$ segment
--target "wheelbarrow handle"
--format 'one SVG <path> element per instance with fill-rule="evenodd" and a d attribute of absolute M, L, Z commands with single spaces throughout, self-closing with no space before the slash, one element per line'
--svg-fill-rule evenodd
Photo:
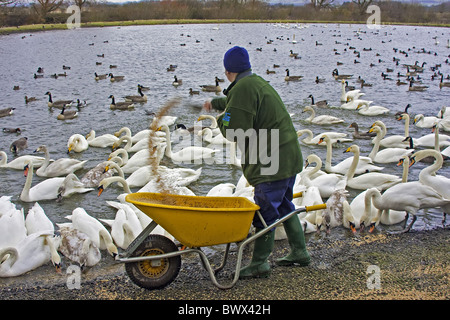
<path fill-rule="evenodd" d="M 310 211 L 321 210 L 326 209 L 326 204 L 324 203 L 322 204 L 314 205 L 310 206 L 306 206 L 305 208 L 307 212 Z"/>
<path fill-rule="evenodd" d="M 293 194 L 293 198 L 298 198 L 303 196 L 303 192 L 301 191 L 297 193 L 295 193 Z"/>

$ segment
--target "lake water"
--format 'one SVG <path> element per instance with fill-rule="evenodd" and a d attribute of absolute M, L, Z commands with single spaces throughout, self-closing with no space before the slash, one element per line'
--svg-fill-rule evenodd
<path fill-rule="evenodd" d="M 291 113 L 295 129 L 310 128 L 315 135 L 325 131 L 353 132 L 347 126 L 356 121 L 365 132 L 376 119 L 382 120 L 388 128 L 388 134 L 404 134 L 404 123 L 395 120 L 394 114 L 410 104 L 409 114 L 436 115 L 443 106 L 448 105 L 450 88 L 439 89 L 439 79 L 432 80 L 432 67 L 439 64 L 439 69 L 446 77 L 450 72 L 450 66 L 446 61 L 450 53 L 447 42 L 450 37 L 449 28 L 398 26 L 384 26 L 379 30 L 372 30 L 363 25 L 309 24 L 304 25 L 248 24 L 223 24 L 216 30 L 217 25 L 200 24 L 196 25 L 171 25 L 92 28 L 0 36 L 0 88 L 0 108 L 15 107 L 14 115 L 0 118 L 0 127 L 21 127 L 21 135 L 0 133 L 0 149 L 8 153 L 8 162 L 14 158 L 9 149 L 10 144 L 19 137 L 28 137 L 28 149 L 20 154 L 33 154 L 33 150 L 44 143 L 49 147 L 51 158 L 70 157 L 87 161 L 85 169 L 76 172 L 79 177 L 102 161 L 106 160 L 111 150 L 107 148 L 90 148 L 84 152 L 67 155 L 67 141 L 75 132 L 85 135 L 92 129 L 99 135 L 114 132 L 127 125 L 134 133 L 147 128 L 152 118 L 147 112 L 157 112 L 170 98 L 180 98 L 180 103 L 166 114 L 178 117 L 177 122 L 193 127 L 198 116 L 205 112 L 201 110 L 204 100 L 215 97 L 214 93 L 201 92 L 191 97 L 188 89 L 201 90 L 199 85 L 214 84 L 214 77 L 225 78 L 222 60 L 224 52 L 232 46 L 239 45 L 248 48 L 254 72 L 268 80 L 277 90 Z M 61 202 L 45 201 L 39 202 L 54 223 L 67 222 L 64 217 L 77 207 L 83 207 L 92 217 L 113 219 L 115 211 L 104 202 L 115 199 L 123 190 L 113 183 L 98 198 L 96 191 L 67 198 Z M 360 87 L 356 80 L 360 76 L 373 86 L 361 89 L 366 94 L 361 98 L 391 109 L 388 115 L 373 117 L 359 115 L 356 111 L 339 109 L 340 103 L 341 83 L 332 77 L 332 72 L 337 67 L 340 74 L 353 74 L 348 84 Z M 231 165 L 215 163 L 211 165 L 182 165 L 191 168 L 203 167 L 200 179 L 188 187 L 197 195 L 204 195 L 216 184 L 228 182 L 236 184 L 242 171 Z M 23 207 L 26 213 L 33 204 L 20 201 L 19 197 L 25 181 L 22 170 L 0 169 L 0 195 L 11 195 L 18 208 Z M 302 121 L 309 115 L 302 113 L 303 107 L 310 104 L 310 93 L 316 101 L 325 99 L 336 108 L 316 109 L 317 114 L 328 114 L 345 119 L 344 124 L 329 126 L 310 125 Z M 60 110 L 47 107 L 47 91 L 51 92 L 54 99 L 79 99 L 88 103 L 80 112 L 77 119 L 61 121 L 56 118 Z M 420 76 L 428 90 L 424 92 L 408 92 L 407 86 L 396 86 L 397 73 L 405 74 L 406 70 L 401 64 L 413 64 L 417 61 L 420 66 L 425 62 L 425 70 Z M 136 94 L 137 83 L 149 87 L 147 104 L 137 104 L 133 111 L 114 111 L 109 108 L 111 94 L 121 101 L 124 95 Z M 413 228 L 418 229 L 432 228 L 440 225 L 442 213 L 434 209 L 425 215 L 421 214 Z M 112 83 L 108 80 L 95 81 L 94 72 L 126 76 L 124 81 Z M 319 146 L 302 146 L 304 159 L 313 152 L 325 160 L 326 148 Z M 350 156 L 342 152 L 353 143 L 345 143 L 333 149 L 333 163 Z M 410 122 L 410 135 L 416 137 L 431 133 L 429 129 L 418 128 Z M 362 155 L 367 156 L 372 147 L 369 140 L 354 140 L 360 146 Z M 384 164 L 384 172 L 401 176 L 402 168 L 392 164 Z M 409 181 L 416 180 L 419 172 L 426 164 L 416 164 L 410 169 Z M 301 82 L 284 81 L 286 67 L 292 75 L 304 75 Z M 44 68 L 44 79 L 33 79 L 38 67 Z M 174 75 L 183 80 L 183 85 L 176 88 L 172 84 Z M 38 101 L 25 104 L 24 95 L 36 97 Z M 383 80 L 381 73 L 387 73 L 387 67 L 394 70 L 387 74 L 394 80 Z M 179 167 L 166 158 L 160 163 L 169 167 Z M 67 76 L 54 79 L 49 75 L 66 71 Z M 448 164 L 438 172 L 449 177 Z M 289 57 L 290 50 L 299 53 L 300 59 Z M 175 73 L 166 71 L 170 64 L 177 65 Z M 323 83 L 315 84 L 316 75 L 324 79 Z M 35 175 L 33 185 L 43 180 Z M 266 69 L 275 70 L 276 74 L 266 74 Z M 357 191 L 351 190 L 350 201 Z M 63 70 L 63 65 L 70 66 L 70 70 Z M 114 70 L 108 65 L 118 65 Z M 397 66 L 394 58 L 400 59 Z"/>

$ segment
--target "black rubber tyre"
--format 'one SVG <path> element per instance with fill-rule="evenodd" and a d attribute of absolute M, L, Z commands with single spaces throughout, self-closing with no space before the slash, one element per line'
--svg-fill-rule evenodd
<path fill-rule="evenodd" d="M 181 265 L 181 256 L 175 256 L 175 257 L 156 260 L 148 260 L 136 262 L 130 262 L 125 264 L 125 270 L 132 281 L 137 285 L 143 288 L 151 290 L 163 288 L 172 282 L 178 275 Z M 133 253 L 130 257 L 139 257 L 153 255 L 158 255 L 176 251 L 178 251 L 177 246 L 169 239 L 161 235 L 149 235 Z"/>

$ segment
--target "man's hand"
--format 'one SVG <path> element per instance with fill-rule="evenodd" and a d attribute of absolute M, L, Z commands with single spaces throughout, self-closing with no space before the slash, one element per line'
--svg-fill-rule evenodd
<path fill-rule="evenodd" d="M 203 109 L 209 112 L 210 110 L 211 112 L 212 106 L 211 101 L 208 100 L 207 102 L 206 100 L 203 106 Z"/>

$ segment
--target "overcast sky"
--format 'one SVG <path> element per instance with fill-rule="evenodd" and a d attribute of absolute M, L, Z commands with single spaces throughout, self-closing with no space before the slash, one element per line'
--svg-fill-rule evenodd
<path fill-rule="evenodd" d="M 396 1 L 409 2 L 416 3 L 431 4 L 431 5 L 443 3 L 449 1 L 447 0 L 393 0 Z M 309 2 L 309 0 L 270 0 L 271 3 L 298 3 L 303 4 L 307 2 Z M 121 3 L 126 2 L 133 2 L 142 1 L 140 0 L 106 0 L 109 2 Z M 335 0 L 335 3 L 351 2 L 351 0 Z"/>

